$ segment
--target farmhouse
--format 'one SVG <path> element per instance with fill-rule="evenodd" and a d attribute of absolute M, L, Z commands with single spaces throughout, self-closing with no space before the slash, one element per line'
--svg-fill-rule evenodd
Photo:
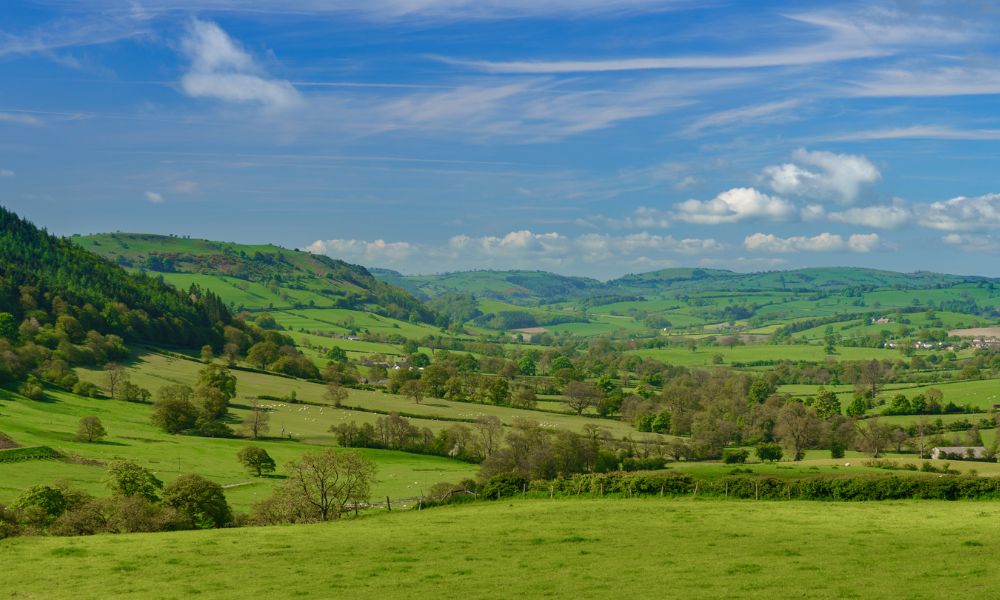
<path fill-rule="evenodd" d="M 957 446 L 955 447 L 934 447 L 931 451 L 931 458 L 936 460 L 941 459 L 963 460 L 967 459 L 976 460 L 981 460 L 986 458 L 986 448 L 982 446 Z"/>

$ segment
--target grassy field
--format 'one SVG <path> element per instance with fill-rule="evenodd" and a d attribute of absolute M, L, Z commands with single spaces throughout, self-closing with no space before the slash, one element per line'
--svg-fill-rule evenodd
<path fill-rule="evenodd" d="M 517 416 L 540 421 L 543 425 L 581 432 L 586 424 L 595 424 L 607 429 L 616 437 L 632 434 L 639 439 L 657 435 L 639 433 L 631 426 L 617 419 L 601 419 L 571 414 L 564 404 L 565 415 L 486 404 L 456 402 L 428 397 L 420 405 L 403 396 L 371 391 L 350 389 L 345 405 L 380 411 L 395 411 L 416 416 L 415 425 L 436 431 L 452 423 L 439 418 L 474 419 L 481 415 L 493 415 L 509 426 Z M 352 419 L 360 421 L 374 420 L 378 414 L 327 408 L 319 415 L 321 408 L 287 403 L 273 403 L 272 425 L 285 424 L 288 430 L 309 442 L 332 443 L 332 435 L 327 432 L 330 425 L 342 420 Z M 233 371 L 238 381 L 236 403 L 246 405 L 251 398 L 262 395 L 287 398 L 294 391 L 298 400 L 325 405 L 325 386 L 306 381 L 253 372 Z M 202 365 L 196 362 L 149 352 L 128 367 L 135 383 L 154 391 L 165 385 L 175 383 L 193 384 Z M 81 370 L 80 378 L 100 384 L 103 375 L 102 371 Z M 239 407 L 235 412 L 240 416 Z"/>
<path fill-rule="evenodd" d="M 227 486 L 227 497 L 236 509 L 245 510 L 251 503 L 269 495 L 271 488 L 282 481 L 278 478 L 256 478 L 249 476 L 236 460 L 238 449 L 250 444 L 263 446 L 279 465 L 277 475 L 282 474 L 284 464 L 304 453 L 333 443 L 332 435 L 324 432 L 304 441 L 298 433 L 295 440 L 273 438 L 257 441 L 167 435 L 150 424 L 151 406 L 101 399 L 90 399 L 59 392 L 50 392 L 48 402 L 35 402 L 0 389 L 0 430 L 24 446 L 49 446 L 63 453 L 103 463 L 120 458 L 132 459 L 155 471 L 162 480 L 169 481 L 180 474 L 196 472 Z M 379 482 L 373 492 L 375 496 L 414 497 L 439 481 L 454 481 L 475 475 L 478 466 L 443 458 L 388 451 L 364 449 L 363 453 L 377 463 Z M 103 495 L 104 466 L 81 461 L 35 460 L 0 464 L 0 502 L 8 502 L 29 485 L 67 480 L 94 494 Z M 79 418 L 86 415 L 99 416 L 109 434 L 103 442 L 93 444 L 75 441 L 74 436 Z M 278 433 L 280 416 L 272 419 L 273 435 Z M 236 409 L 236 416 L 242 416 L 243 410 Z"/>
<path fill-rule="evenodd" d="M 718 345 L 698 345 L 695 351 L 679 346 L 654 349 L 643 349 L 630 352 L 640 356 L 654 358 L 667 363 L 684 366 L 711 366 L 715 355 L 721 355 L 724 363 L 781 360 L 822 362 L 830 358 L 842 361 L 847 360 L 894 359 L 900 356 L 897 351 L 886 349 L 845 347 L 837 348 L 837 354 L 827 355 L 824 347 L 819 345 L 809 345 L 752 344 L 729 347 Z"/>
<path fill-rule="evenodd" d="M 991 598 L 995 593 L 995 558 L 1000 552 L 1000 542 L 991 525 L 1000 518 L 1000 503 L 920 501 L 869 503 L 768 502 L 646 498 L 642 499 L 522 500 L 472 504 L 422 511 L 382 513 L 356 520 L 316 525 L 78 538 L 18 538 L 0 541 L 0 551 L 9 567 L 0 572 L 0 585 L 8 595 L 26 598 L 77 598 L 84 597 L 235 598 L 249 594 L 263 598 L 500 598 L 799 598 L 822 599 L 865 598 Z"/>

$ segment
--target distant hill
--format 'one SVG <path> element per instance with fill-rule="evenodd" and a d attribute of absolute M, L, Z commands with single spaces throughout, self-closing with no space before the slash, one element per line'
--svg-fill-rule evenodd
<path fill-rule="evenodd" d="M 490 298 L 518 304 L 529 304 L 578 298 L 603 289 L 603 284 L 595 279 L 559 275 L 550 272 L 521 270 L 503 271 L 482 270 L 431 275 L 405 276 L 393 270 L 374 270 L 375 276 L 385 281 L 412 291 L 427 298 L 433 298 L 453 293 L 472 294 L 480 298 Z"/>
<path fill-rule="evenodd" d="M 579 277 L 571 277 L 540 271 L 474 271 L 427 275 L 407 276 L 391 270 L 375 270 L 376 277 L 429 299 L 451 293 L 463 293 L 510 302 L 542 304 L 573 300 L 594 300 L 611 301 L 619 297 L 643 296 L 713 291 L 792 291 L 807 292 L 858 289 L 933 289 L 971 283 L 987 283 L 999 281 L 985 277 L 952 275 L 926 272 L 905 273 L 853 267 L 831 267 L 749 273 L 739 273 L 727 270 L 691 268 L 674 268 L 629 275 L 605 282 Z"/>
<path fill-rule="evenodd" d="M 421 301 L 405 290 L 377 279 L 365 268 L 328 257 L 271 245 L 249 245 L 162 235 L 127 233 L 110 233 L 87 236 L 73 236 L 72 241 L 82 248 L 93 252 L 125 268 L 157 274 L 166 281 L 182 287 L 195 283 L 214 290 L 236 309 L 260 310 L 288 308 L 338 308 L 363 310 L 399 319 L 433 323 L 435 316 Z"/>

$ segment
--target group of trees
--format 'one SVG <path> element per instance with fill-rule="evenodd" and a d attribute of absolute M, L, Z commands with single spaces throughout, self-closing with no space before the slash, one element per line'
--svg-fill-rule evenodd
<path fill-rule="evenodd" d="M 212 362 L 199 371 L 197 384 L 193 387 L 182 384 L 170 384 L 159 389 L 153 407 L 152 422 L 167 433 L 192 433 L 209 436 L 227 436 L 233 433 L 226 422 L 230 402 L 236 395 L 236 377 L 224 366 Z M 261 413 L 253 410 L 252 415 L 258 415 L 258 419 L 252 429 L 254 437 L 266 430 Z"/>
<path fill-rule="evenodd" d="M 330 431 L 336 434 L 338 445 L 344 447 L 389 449 L 449 457 L 469 462 L 480 462 L 492 454 L 499 446 L 503 436 L 501 422 L 496 416 L 481 416 L 472 424 L 456 423 L 442 429 L 436 435 L 428 428 L 419 428 L 396 412 L 377 418 L 375 423 L 357 423 L 352 421 L 331 426 Z"/>
<path fill-rule="evenodd" d="M 111 496 L 98 498 L 62 482 L 51 485 L 35 485 L 22 492 L 9 507 L 0 506 L 0 538 L 18 534 L 47 532 L 58 535 L 88 535 L 100 533 L 124 533 L 219 527 L 230 525 L 234 519 L 221 486 L 199 475 L 193 474 L 183 475 L 165 485 L 154 473 L 132 461 L 116 461 L 109 465 L 105 482 Z"/>

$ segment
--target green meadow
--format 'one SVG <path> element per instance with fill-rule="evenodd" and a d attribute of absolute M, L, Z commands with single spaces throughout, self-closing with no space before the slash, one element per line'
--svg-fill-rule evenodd
<path fill-rule="evenodd" d="M 887 599 L 988 598 L 996 594 L 995 560 L 1000 548 L 994 525 L 1000 517 L 1000 503 L 919 501 L 852 503 L 723 501 L 717 500 L 645 498 L 637 499 L 539 499 L 481 502 L 426 510 L 370 514 L 359 519 L 313 525 L 73 538 L 37 537 L 0 540 L 4 561 L 32 568 L 0 570 L 0 586 L 12 597 L 63 599 L 87 597 L 230 598 L 251 594 L 261 598 L 529 598 L 734 598 Z"/>

